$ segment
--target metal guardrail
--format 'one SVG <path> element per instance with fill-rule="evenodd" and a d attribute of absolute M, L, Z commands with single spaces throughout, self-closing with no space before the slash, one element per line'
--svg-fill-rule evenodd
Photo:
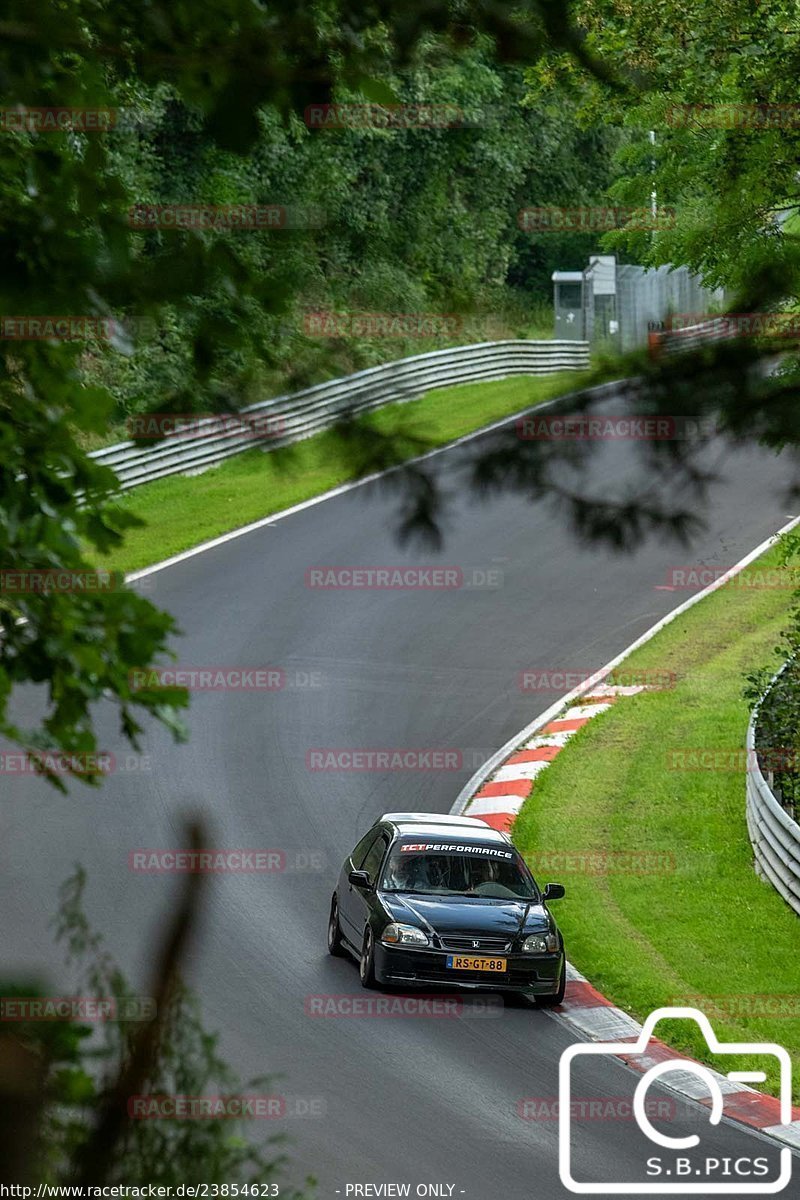
<path fill-rule="evenodd" d="M 295 442 L 328 428 L 343 417 L 359 414 L 389 403 L 412 400 L 433 389 L 463 383 L 494 380 L 513 375 L 543 375 L 589 367 L 589 347 L 587 342 L 511 340 L 448 348 L 373 367 L 290 394 L 254 404 L 232 417 L 193 420 L 189 432 L 172 434 L 150 446 L 128 441 L 92 452 L 90 457 L 115 470 L 123 490 L 175 474 L 197 472 L 256 446 L 269 450 Z"/>
<path fill-rule="evenodd" d="M 746 807 L 749 836 L 754 850 L 757 873 L 771 883 L 786 902 L 800 915 L 800 827 L 782 807 L 772 792 L 760 769 L 755 749 L 755 728 L 759 711 L 756 707 L 748 727 L 746 743 L 747 757 L 746 792 Z"/>

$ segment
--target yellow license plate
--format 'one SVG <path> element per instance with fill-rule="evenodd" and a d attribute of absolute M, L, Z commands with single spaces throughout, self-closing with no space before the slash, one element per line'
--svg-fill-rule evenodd
<path fill-rule="evenodd" d="M 494 958 L 478 956 L 451 955 L 447 957 L 446 965 L 449 969 L 492 972 L 507 972 L 507 960 L 503 958 Z"/>

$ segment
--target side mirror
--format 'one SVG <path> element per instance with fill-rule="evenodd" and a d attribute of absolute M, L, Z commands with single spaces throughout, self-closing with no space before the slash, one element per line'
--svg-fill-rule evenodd
<path fill-rule="evenodd" d="M 558 899 L 564 897 L 565 893 L 565 887 L 558 883 L 549 883 L 545 888 L 543 895 L 544 900 L 546 901 Z"/>
<path fill-rule="evenodd" d="M 366 889 L 371 886 L 371 881 L 368 872 L 361 870 L 351 870 L 348 876 L 348 880 L 351 885 L 359 888 Z"/>

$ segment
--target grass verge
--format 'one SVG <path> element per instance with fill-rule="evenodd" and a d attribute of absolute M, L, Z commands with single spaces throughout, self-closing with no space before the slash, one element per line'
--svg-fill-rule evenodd
<path fill-rule="evenodd" d="M 255 448 L 195 477 L 176 476 L 139 487 L 124 496 L 120 504 L 144 521 L 144 525 L 128 532 L 123 545 L 97 562 L 108 569 L 129 572 L 156 562 L 321 493 L 369 472 L 358 468 L 335 433 L 326 431 L 295 445 L 266 453 Z M 409 447 L 409 457 L 418 451 L 411 446 L 437 447 L 499 419 L 584 385 L 589 377 L 588 372 L 563 372 L 543 377 L 520 376 L 498 381 L 455 386 L 432 391 L 415 401 L 390 405 L 365 416 L 364 425 L 383 434 L 393 434 Z"/>
<path fill-rule="evenodd" d="M 667 864 L 648 874 L 574 872 L 564 878 L 568 891 L 557 912 L 571 961 L 611 1000 L 641 1021 L 658 1006 L 681 1003 L 705 1010 L 721 1041 L 778 1042 L 798 1061 L 800 1049 L 800 920 L 769 885 L 756 878 L 745 819 L 744 743 L 749 714 L 742 693 L 745 672 L 772 662 L 778 633 L 786 623 L 791 591 L 753 587 L 764 569 L 777 565 L 777 551 L 771 550 L 736 579 L 690 609 L 624 662 L 625 677 L 675 671 L 676 687 L 623 699 L 578 732 L 537 782 L 514 825 L 513 839 L 535 867 L 537 856 L 598 852 L 647 853 Z M 694 1022 L 670 1021 L 657 1032 L 676 1049 L 704 1061 L 713 1062 Z M 680 769 L 688 748 L 730 752 L 739 769 Z M 766 1090 L 777 1094 L 778 1071 L 769 1067 Z M 800 1102 L 800 1079 L 795 1071 L 794 1103 Z"/>

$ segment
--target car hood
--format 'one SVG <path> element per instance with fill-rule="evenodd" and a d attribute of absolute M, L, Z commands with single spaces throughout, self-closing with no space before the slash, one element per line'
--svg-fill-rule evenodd
<path fill-rule="evenodd" d="M 392 919 L 424 928 L 431 927 L 439 934 L 474 934 L 512 937 L 518 931 L 527 905 L 526 901 L 492 900 L 481 897 L 460 897 L 451 899 L 400 893 L 382 893 L 382 900 Z M 544 906 L 535 904 L 530 907 L 525 924 L 526 934 L 550 928 L 549 916 Z"/>

